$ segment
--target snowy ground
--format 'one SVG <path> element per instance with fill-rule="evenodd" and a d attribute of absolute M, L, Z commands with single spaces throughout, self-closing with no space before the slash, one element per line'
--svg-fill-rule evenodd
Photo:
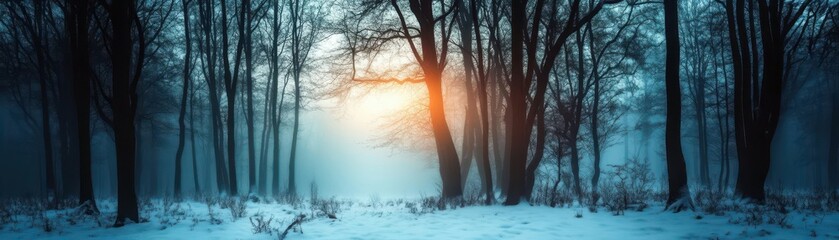
<path fill-rule="evenodd" d="M 785 216 L 783 224 L 769 223 L 772 218 L 755 212 L 727 212 L 717 215 L 708 215 L 689 211 L 676 214 L 662 211 L 663 207 L 655 204 L 643 211 L 628 211 L 618 217 L 602 208 L 593 214 L 587 208 L 573 207 L 554 208 L 543 206 L 470 206 L 454 209 L 440 210 L 421 200 L 371 200 L 345 200 L 324 202 L 313 207 L 308 201 L 292 204 L 245 202 L 245 217 L 234 219 L 231 208 L 223 209 L 217 203 L 212 206 L 212 215 L 206 202 L 186 201 L 179 204 L 157 199 L 146 202 L 140 212 L 145 222 L 117 228 L 110 227 L 113 221 L 115 208 L 113 201 L 99 202 L 103 214 L 97 217 L 79 218 L 70 210 L 47 211 L 31 216 L 21 213 L 7 216 L 0 228 L 0 239 L 278 239 L 278 235 L 300 214 L 307 215 L 302 224 L 292 228 L 285 239 L 740 239 L 744 238 L 795 239 L 812 238 L 839 239 L 839 213 L 806 213 L 794 211 Z M 271 220 L 269 233 L 255 233 L 253 224 L 260 217 Z M 334 213 L 335 220 L 324 213 Z M 44 231 L 46 221 L 51 231 Z"/>

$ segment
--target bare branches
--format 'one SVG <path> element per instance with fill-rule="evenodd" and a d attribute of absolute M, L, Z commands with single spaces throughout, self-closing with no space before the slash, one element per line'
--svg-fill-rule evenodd
<path fill-rule="evenodd" d="M 413 77 L 411 78 L 352 78 L 352 81 L 360 83 L 371 84 L 389 83 L 398 84 L 421 83 L 425 83 L 425 77 Z"/>

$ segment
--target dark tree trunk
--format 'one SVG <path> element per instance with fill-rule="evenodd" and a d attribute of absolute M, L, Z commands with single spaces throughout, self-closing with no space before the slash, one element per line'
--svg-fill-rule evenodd
<path fill-rule="evenodd" d="M 59 196 L 65 198 L 79 196 L 80 177 L 79 176 L 79 140 L 77 123 L 78 119 L 76 115 L 77 110 L 75 105 L 74 92 L 74 75 L 69 68 L 71 66 L 66 66 L 67 70 L 61 71 L 67 75 L 58 76 L 60 88 L 59 100 L 57 100 L 58 112 L 60 147 L 61 156 L 59 163 L 61 171 L 60 189 Z M 67 51 L 66 58 L 63 60 L 62 65 L 71 65 L 72 59 L 70 52 L 75 46 L 70 46 Z M 71 20 L 64 24 L 70 24 Z"/>
<path fill-rule="evenodd" d="M 536 144 L 533 159 L 530 164 L 528 164 L 526 171 L 526 182 L 524 196 L 530 199 L 532 196 L 533 189 L 535 186 L 536 172 L 543 158 L 545 146 L 545 141 L 547 133 L 546 130 L 544 114 L 544 110 L 541 110 L 537 117 L 536 128 Z"/>
<path fill-rule="evenodd" d="M 749 14 L 744 13 L 745 0 L 737 1 L 736 6 L 729 0 L 726 4 L 726 11 L 729 22 L 729 29 L 732 52 L 736 54 L 738 50 L 740 55 L 732 58 L 735 63 L 735 131 L 737 139 L 737 148 L 739 164 L 736 192 L 744 198 L 760 203 L 764 203 L 765 195 L 764 187 L 771 161 L 771 147 L 781 111 L 781 97 L 784 80 L 789 70 L 785 64 L 786 38 L 811 1 L 805 1 L 798 5 L 785 5 L 779 0 L 757 1 L 761 43 L 757 45 L 756 27 L 754 23 L 754 3 L 749 0 Z M 751 35 L 747 34 L 745 15 L 749 15 Z M 756 57 L 758 46 L 762 49 L 761 58 Z M 758 74 L 758 64 L 762 64 L 762 73 Z M 733 29 L 736 22 L 737 30 Z M 736 8 L 737 16 L 733 13 Z M 734 31 L 739 32 L 735 37 Z M 735 40 L 739 37 L 739 43 Z"/>
<path fill-rule="evenodd" d="M 506 172 L 504 166 L 505 159 L 504 156 L 505 145 L 503 139 L 505 134 L 501 132 L 500 126 L 503 122 L 501 116 L 504 114 L 498 114 L 504 111 L 501 110 L 501 98 L 497 92 L 497 88 L 501 87 L 500 78 L 497 74 L 498 71 L 496 67 L 488 80 L 495 85 L 488 88 L 489 96 L 489 100 L 492 104 L 491 109 L 490 121 L 491 129 L 490 136 L 492 137 L 493 155 L 493 161 L 495 164 L 495 178 L 496 186 L 500 189 L 506 181 L 503 177 Z"/>
<path fill-rule="evenodd" d="M 571 148 L 571 159 L 570 164 L 574 182 L 574 193 L 581 202 L 583 198 L 583 194 L 581 184 L 580 169 L 579 138 L 579 131 L 582 124 L 583 104 L 585 97 L 585 70 L 584 65 L 585 61 L 584 56 L 584 47 L 582 35 L 580 32 L 576 32 L 577 54 L 577 92 L 573 99 L 574 103 L 572 108 L 573 114 L 570 118 L 572 122 L 571 123 L 568 140 Z"/>
<path fill-rule="evenodd" d="M 831 126 L 830 145 L 828 150 L 830 151 L 828 155 L 828 186 L 830 190 L 837 190 L 839 187 L 839 123 L 839 99 L 839 82 L 833 79 L 832 101 L 832 107 L 831 111 L 832 113 L 831 117 L 833 125 Z"/>
<path fill-rule="evenodd" d="M 75 0 L 68 11 L 71 14 L 66 19 L 75 19 L 69 23 L 70 40 L 72 48 L 71 53 L 73 57 L 72 66 L 73 72 L 74 94 L 76 109 L 76 120 L 78 132 L 79 174 L 79 204 L 82 205 L 84 213 L 90 215 L 98 213 L 94 196 L 92 183 L 91 160 L 90 111 L 90 79 L 89 72 L 82 69 L 89 69 L 90 59 L 88 37 L 89 9 L 92 3 L 88 0 Z"/>
<path fill-rule="evenodd" d="M 489 157 L 490 154 L 489 149 L 490 127 L 489 126 L 489 106 L 487 94 L 487 90 L 488 81 L 487 72 L 485 68 L 483 40 L 482 41 L 480 24 L 474 24 L 479 22 L 479 14 L 477 6 L 479 3 L 475 0 L 471 0 L 470 5 L 471 21 L 468 21 L 469 28 L 474 28 L 476 47 L 478 54 L 477 63 L 478 61 L 478 83 L 479 87 L 476 92 L 477 92 L 479 99 L 481 121 L 480 152 L 480 161 L 481 177 L 483 181 L 483 186 L 485 194 L 485 204 L 489 205 L 493 203 L 495 199 L 491 167 Z"/>
<path fill-rule="evenodd" d="M 285 88 L 288 81 L 286 80 L 283 86 L 283 91 L 278 92 L 279 78 L 279 65 L 278 46 L 280 35 L 280 21 L 281 9 L 278 1 L 272 1 L 273 14 L 271 32 L 272 30 L 271 61 L 271 74 L 271 97 L 270 101 L 271 107 L 271 118 L 273 142 L 272 153 L 272 193 L 278 195 L 280 191 L 280 186 L 279 182 L 280 174 L 280 138 L 279 134 L 281 117 L 278 113 L 282 111 L 283 102 L 277 103 L 281 94 L 284 101 Z"/>
<path fill-rule="evenodd" d="M 218 58 L 217 54 L 215 36 L 214 3 L 207 1 L 201 1 L 199 5 L 200 8 L 199 15 L 204 36 L 202 44 L 199 44 L 200 50 L 205 53 L 206 72 L 205 73 L 209 93 L 211 113 L 211 126 L 213 150 L 215 162 L 216 187 L 219 192 L 225 191 L 227 182 L 227 173 L 225 165 L 225 159 L 223 147 L 223 130 L 221 126 L 221 110 L 218 85 L 216 77 L 216 62 Z"/>
<path fill-rule="evenodd" d="M 461 159 L 460 168 L 461 178 L 460 183 L 462 188 L 465 188 L 474 158 L 475 154 L 475 144 L 477 136 L 480 135 L 476 130 L 475 122 L 477 113 L 478 110 L 474 100 L 474 95 L 471 83 L 471 73 L 468 73 L 466 78 L 464 78 L 467 95 L 467 105 L 463 128 L 463 135 L 461 151 Z"/>
<path fill-rule="evenodd" d="M 136 13 L 132 1 L 116 1 L 111 4 L 109 11 L 111 22 L 113 38 L 111 42 L 112 53 L 111 58 L 113 70 L 112 74 L 114 123 L 114 131 L 117 159 L 118 197 L 117 216 L 114 226 L 123 226 L 126 218 L 139 223 L 138 209 L 135 188 L 134 170 L 135 166 L 135 143 L 136 139 L 134 122 L 136 106 L 136 95 L 130 75 L 130 69 L 132 54 L 132 47 L 131 32 L 132 28 L 131 19 Z"/>
<path fill-rule="evenodd" d="M 480 90 L 475 90 L 472 84 L 473 74 L 476 70 L 475 64 L 472 59 L 473 55 L 472 42 L 472 27 L 471 16 L 463 1 L 457 1 L 459 14 L 457 20 L 458 26 L 460 27 L 461 51 L 463 57 L 464 73 L 464 86 L 466 94 L 466 111 L 464 119 L 462 144 L 461 151 L 461 163 L 460 167 L 461 177 L 461 187 L 465 189 L 475 152 L 476 140 L 480 134 L 476 125 L 476 122 L 479 109 L 475 101 L 475 94 Z M 481 51 L 481 49 L 476 50 Z"/>
<path fill-rule="evenodd" d="M 597 71 L 597 64 L 593 65 L 594 70 L 592 70 L 593 75 L 594 87 L 591 118 L 592 145 L 593 159 L 593 170 L 591 182 L 592 193 L 591 194 L 591 204 L 595 206 L 599 198 L 598 187 L 601 171 L 601 144 L 599 124 L 599 116 L 600 94 L 601 92 L 599 75 Z M 590 40 L 594 42 L 594 39 Z"/>
<path fill-rule="evenodd" d="M 243 1 L 243 5 L 241 7 L 243 8 L 245 23 L 244 39 L 245 43 L 245 62 L 246 68 L 245 77 L 247 101 L 246 120 L 248 144 L 248 169 L 249 181 L 248 190 L 250 194 L 256 189 L 256 174 L 255 151 L 254 128 L 254 117 L 253 94 L 253 59 L 252 32 L 253 34 L 251 7 L 249 1 Z"/>
<path fill-rule="evenodd" d="M 509 162 L 509 183 L 505 205 L 517 205 L 520 201 L 523 195 L 524 191 L 523 187 L 525 182 L 525 170 L 527 155 L 527 145 L 523 144 L 515 144 L 519 141 L 524 141 L 525 131 L 530 130 L 524 128 L 526 115 L 524 111 L 526 107 L 526 96 L 528 94 L 524 85 L 525 79 L 523 66 L 524 60 L 523 48 L 524 42 L 523 36 L 526 30 L 526 7 L 524 3 L 520 1 L 513 1 L 511 4 L 511 46 L 512 50 L 511 55 L 511 66 L 510 97 L 508 102 L 510 131 L 508 139 L 512 142 L 510 151 Z"/>
<path fill-rule="evenodd" d="M 227 103 L 227 117 L 226 121 L 227 133 L 227 141 L 228 185 L 229 195 L 238 195 L 238 188 L 236 168 L 236 156 L 235 151 L 236 147 L 235 134 L 235 104 L 238 81 L 238 70 L 243 40 L 241 38 L 245 29 L 242 28 L 241 12 L 239 18 L 239 34 L 240 38 L 236 48 L 234 64 L 236 65 L 231 74 L 229 55 L 229 44 L 227 12 L 227 4 L 225 0 L 221 0 L 222 44 L 222 63 L 224 71 L 224 79 Z M 249 1 L 243 0 L 242 5 L 249 5 Z"/>
<path fill-rule="evenodd" d="M 665 75 L 667 107 L 666 116 L 666 128 L 665 133 L 666 141 L 665 145 L 666 149 L 667 170 L 668 176 L 668 198 L 666 204 L 666 209 L 671 209 L 675 212 L 679 212 L 687 208 L 693 208 L 687 183 L 686 167 L 681 145 L 681 92 L 679 76 L 680 54 L 678 16 L 678 0 L 665 0 L 664 3 L 666 55 L 666 71 Z"/>
<path fill-rule="evenodd" d="M 697 130 L 699 150 L 700 176 L 700 182 L 705 187 L 710 187 L 710 174 L 708 158 L 707 135 L 707 118 L 705 112 L 705 80 L 704 76 L 699 76 L 697 80 L 698 82 L 696 89 L 696 103 L 695 110 L 697 117 Z"/>
<path fill-rule="evenodd" d="M 289 159 L 288 194 L 292 196 L 296 196 L 296 178 L 295 174 L 296 168 L 296 160 L 299 125 L 300 103 L 301 99 L 300 94 L 300 75 L 302 66 L 300 57 L 301 51 L 300 47 L 301 43 L 301 32 L 300 26 L 301 16 L 300 1 L 294 1 L 290 4 L 292 31 L 292 70 L 294 85 L 294 91 L 295 95 L 294 102 L 294 119 L 292 136 L 292 140 Z"/>
<path fill-rule="evenodd" d="M 410 9 L 419 24 L 419 37 L 421 44 L 421 51 L 418 51 L 412 39 L 408 41 L 416 60 L 421 66 L 429 96 L 429 108 L 433 133 L 437 151 L 442 182 L 442 197 L 448 199 L 462 196 L 461 177 L 459 158 L 446 120 L 442 89 L 442 74 L 445 67 L 445 60 L 448 53 L 448 41 L 446 16 L 434 17 L 433 0 L 409 0 Z M 390 3 L 399 16 L 403 35 L 409 35 L 409 31 L 403 14 L 396 0 L 391 0 Z M 435 38 L 436 26 L 439 22 L 440 27 L 441 39 Z M 437 44 L 439 39 L 443 43 L 438 51 Z M 446 10 L 444 5 L 441 10 Z"/>
<path fill-rule="evenodd" d="M 192 160 L 192 164 L 194 189 L 196 195 L 202 193 L 198 176 L 197 158 L 196 151 L 195 130 L 196 124 L 195 126 L 194 116 L 195 112 L 194 108 L 195 104 L 195 95 L 193 91 L 193 94 L 190 94 L 190 125 L 189 123 L 190 129 L 190 144 Z"/>
<path fill-rule="evenodd" d="M 189 89 L 191 69 L 191 48 L 190 29 L 189 0 L 182 0 L 182 6 L 184 23 L 185 43 L 186 48 L 184 58 L 183 81 L 183 85 L 181 97 L 181 107 L 178 120 L 179 126 L 178 145 L 176 153 L 175 165 L 174 194 L 176 197 L 180 197 L 182 193 L 181 189 L 182 169 L 182 160 L 185 143 L 186 128 L 185 119 Z"/>

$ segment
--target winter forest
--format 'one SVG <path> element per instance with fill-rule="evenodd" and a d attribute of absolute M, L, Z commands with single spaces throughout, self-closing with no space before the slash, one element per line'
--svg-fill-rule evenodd
<path fill-rule="evenodd" d="M 839 0 L 0 0 L 0 239 L 652 239 L 839 238 Z"/>

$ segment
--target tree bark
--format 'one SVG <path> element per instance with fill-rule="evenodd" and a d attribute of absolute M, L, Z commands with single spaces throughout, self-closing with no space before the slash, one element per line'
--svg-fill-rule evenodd
<path fill-rule="evenodd" d="M 191 48 L 190 29 L 189 0 L 182 0 L 182 5 L 184 25 L 185 41 L 184 69 L 183 70 L 183 85 L 181 97 L 181 108 L 179 114 L 178 122 L 179 126 L 178 145 L 176 152 L 175 165 L 174 196 L 180 197 L 182 193 L 181 189 L 182 169 L 182 160 L 185 143 L 186 128 L 185 119 L 191 73 Z"/>
<path fill-rule="evenodd" d="M 834 124 L 831 127 L 831 131 L 829 151 L 828 168 L 828 181 L 830 190 L 836 190 L 839 186 L 839 124 L 835 124 L 839 121 L 839 82 L 833 79 L 832 84 L 833 85 L 831 119 Z"/>
<path fill-rule="evenodd" d="M 132 28 L 131 19 L 136 13 L 133 1 L 116 1 L 111 4 L 109 11 L 111 22 L 113 38 L 111 42 L 112 51 L 111 60 L 113 68 L 112 77 L 113 93 L 114 131 L 117 159 L 118 197 L 117 216 L 114 226 L 118 227 L 124 225 L 125 218 L 135 222 L 139 222 L 135 185 L 135 147 L 136 139 L 134 122 L 136 106 L 135 98 L 136 94 L 130 75 L 130 69 L 132 54 L 132 45 L 131 32 Z"/>
<path fill-rule="evenodd" d="M 448 199 L 462 196 L 460 165 L 456 149 L 446 120 L 442 89 L 442 75 L 445 65 L 448 48 L 447 19 L 445 15 L 439 18 L 434 16 L 433 0 L 410 0 L 409 3 L 411 11 L 419 24 L 419 34 L 421 53 L 414 44 L 412 38 L 406 38 L 416 60 L 421 66 L 429 96 L 429 108 L 433 133 L 439 161 L 439 166 L 442 182 L 442 197 Z M 391 0 L 390 3 L 399 17 L 402 29 L 402 35 L 407 36 L 411 35 L 402 12 L 396 0 Z M 436 26 L 439 22 L 442 44 L 438 54 L 437 41 L 439 40 L 435 38 Z M 441 10 L 446 11 L 444 4 Z"/>
<path fill-rule="evenodd" d="M 218 86 L 216 76 L 216 61 L 218 60 L 215 36 L 214 3 L 207 1 L 201 1 L 199 5 L 200 9 L 199 16 L 204 33 L 203 44 L 199 44 L 201 51 L 205 53 L 205 58 L 206 70 L 205 74 L 209 93 L 211 113 L 211 128 L 215 163 L 216 187 L 219 192 L 223 192 L 227 187 L 228 179 L 225 164 L 223 132 L 221 116 L 221 107 Z"/>
<path fill-rule="evenodd" d="M 302 39 L 300 25 L 302 15 L 300 7 L 300 1 L 294 0 L 288 4 L 290 4 L 292 31 L 292 76 L 294 83 L 294 91 L 295 95 L 294 102 L 294 120 L 292 134 L 292 140 L 290 152 L 289 163 L 288 189 L 287 193 L 292 196 L 296 196 L 296 160 L 299 126 L 300 104 L 301 99 L 300 92 L 300 74 L 302 70 L 301 56 L 301 51 L 300 47 Z"/>
<path fill-rule="evenodd" d="M 243 42 L 241 38 L 243 35 L 244 30 L 242 26 L 242 13 L 239 14 L 239 34 L 240 38 L 237 44 L 234 62 L 235 66 L 232 74 L 231 72 L 229 54 L 229 43 L 227 13 L 227 6 L 226 0 L 221 0 L 222 44 L 222 60 L 225 88 L 227 103 L 227 119 L 226 123 L 227 131 L 228 188 L 230 195 L 238 195 L 238 188 L 236 168 L 236 156 L 235 152 L 236 148 L 235 133 L 235 103 L 237 91 L 238 79 L 238 70 L 242 47 Z M 249 5 L 249 0 L 242 0 L 242 6 Z M 244 12 L 244 8 L 240 11 Z"/>
<path fill-rule="evenodd" d="M 193 91 L 193 94 L 190 94 L 190 125 L 189 123 L 190 129 L 190 145 L 192 161 L 193 176 L 194 190 L 196 195 L 202 193 L 200 186 L 201 185 L 199 180 L 198 173 L 196 149 L 197 148 L 195 138 L 195 129 L 196 127 L 194 119 L 195 109 L 194 110 L 195 102 L 195 95 Z"/>
<path fill-rule="evenodd" d="M 282 92 L 278 92 L 279 70 L 278 41 L 279 43 L 281 25 L 280 18 L 282 11 L 278 2 L 273 0 L 272 5 L 273 12 L 272 25 L 272 29 L 271 62 L 272 83 L 271 88 L 271 118 L 273 142 L 272 155 L 273 162 L 272 167 L 272 193 L 276 195 L 280 193 L 279 177 L 280 179 L 280 138 L 279 134 L 281 118 L 281 112 L 283 105 L 283 101 L 278 102 L 279 95 L 281 94 L 284 101 L 285 88 L 288 81 L 285 81 Z"/>
<path fill-rule="evenodd" d="M 527 95 L 523 65 L 524 61 L 523 47 L 524 43 L 523 36 L 526 30 L 526 5 L 521 1 L 513 1 L 511 4 L 511 46 L 512 50 L 511 55 L 511 69 L 510 94 L 508 103 L 510 131 L 508 139 L 512 142 L 510 151 L 509 164 L 509 183 L 505 205 L 517 205 L 520 201 L 524 192 L 523 188 L 525 181 L 525 170 L 527 155 L 527 145 L 523 144 L 515 144 L 519 141 L 525 141 L 525 131 L 530 130 L 525 128 L 526 113 L 524 111 L 526 104 L 525 100 Z"/>
<path fill-rule="evenodd" d="M 89 9 L 92 3 L 88 0 L 74 0 L 72 5 L 68 11 L 70 16 L 65 18 L 74 20 L 68 24 L 70 35 L 72 61 L 71 62 L 73 71 L 74 93 L 74 97 L 76 108 L 76 122 L 78 131 L 79 175 L 79 204 L 82 205 L 85 214 L 92 215 L 98 213 L 94 196 L 92 182 L 90 119 L 90 80 L 89 71 L 84 71 L 84 69 L 90 69 L 90 52 L 88 39 Z"/>
<path fill-rule="evenodd" d="M 668 181 L 668 198 L 666 204 L 666 209 L 671 209 L 675 212 L 679 212 L 687 208 L 693 208 L 687 183 L 686 167 L 681 145 L 681 92 L 679 76 L 680 56 L 679 31 L 678 20 L 678 0 L 664 0 L 666 56 L 666 68 L 665 73 L 667 108 L 666 117 L 665 144 L 666 150 Z"/>
<path fill-rule="evenodd" d="M 251 11 L 250 0 L 243 1 L 242 5 L 244 16 L 241 17 L 245 20 L 244 40 L 245 42 L 245 62 L 246 68 L 245 77 L 247 101 L 246 118 L 248 145 L 248 169 L 249 181 L 248 190 L 250 194 L 256 189 L 256 174 L 255 151 L 254 128 L 254 117 L 253 94 L 253 53 L 252 38 L 253 30 L 252 23 L 254 20 Z"/>

